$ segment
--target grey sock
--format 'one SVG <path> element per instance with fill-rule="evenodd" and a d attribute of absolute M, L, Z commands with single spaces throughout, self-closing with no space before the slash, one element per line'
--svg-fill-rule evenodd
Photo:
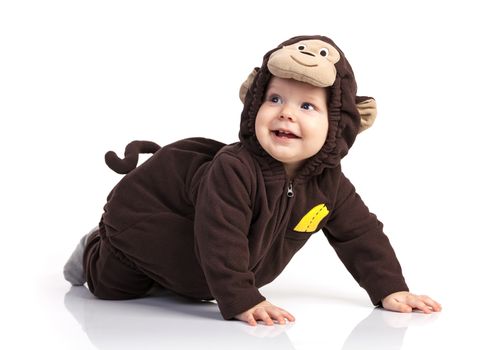
<path fill-rule="evenodd" d="M 64 278 L 74 286 L 79 286 L 83 285 L 86 281 L 83 264 L 83 256 L 87 241 L 89 236 L 99 228 L 97 226 L 87 234 L 83 236 L 68 260 L 65 265 L 63 270 Z"/>

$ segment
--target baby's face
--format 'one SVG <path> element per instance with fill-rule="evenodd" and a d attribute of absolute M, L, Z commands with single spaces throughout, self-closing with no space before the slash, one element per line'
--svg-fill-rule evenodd
<path fill-rule="evenodd" d="M 293 175 L 305 160 L 313 156 L 321 149 L 325 142 L 328 130 L 328 116 L 326 94 L 324 89 L 305 83 L 289 79 L 273 77 L 269 84 L 264 101 L 260 108 L 256 117 L 255 130 L 257 139 L 265 151 L 274 158 L 282 162 L 288 175 Z"/>

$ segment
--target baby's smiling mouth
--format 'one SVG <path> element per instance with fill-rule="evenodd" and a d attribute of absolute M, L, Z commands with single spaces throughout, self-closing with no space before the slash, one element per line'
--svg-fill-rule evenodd
<path fill-rule="evenodd" d="M 276 136 L 280 138 L 298 139 L 302 138 L 297 135 L 291 132 L 286 130 L 279 129 L 277 130 L 272 130 L 272 133 Z"/>

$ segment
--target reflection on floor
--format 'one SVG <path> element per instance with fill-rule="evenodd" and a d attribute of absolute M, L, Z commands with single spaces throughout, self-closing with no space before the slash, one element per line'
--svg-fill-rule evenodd
<path fill-rule="evenodd" d="M 197 348 L 205 344 L 211 344 L 211 350 L 226 349 L 297 349 L 287 334 L 292 328 L 293 324 L 269 327 L 262 325 L 251 327 L 239 321 L 229 322 L 223 321 L 214 302 L 192 302 L 164 291 L 158 291 L 149 297 L 130 301 L 110 301 L 95 299 L 85 287 L 72 287 L 65 296 L 64 303 L 66 308 L 81 326 L 92 344 L 99 349 L 126 349 Z M 342 349 L 369 349 L 382 350 L 401 349 L 404 337 L 408 326 L 430 322 L 437 318 L 439 314 L 427 315 L 417 313 L 411 314 L 401 314 L 389 312 L 379 309 L 372 309 L 371 313 L 357 325 L 343 343 Z M 328 334 L 334 331 L 327 329 Z"/>

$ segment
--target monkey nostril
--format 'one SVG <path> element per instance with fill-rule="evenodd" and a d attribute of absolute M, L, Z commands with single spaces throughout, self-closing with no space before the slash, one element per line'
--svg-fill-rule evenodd
<path fill-rule="evenodd" d="M 315 57 L 315 55 L 311 53 L 302 51 L 299 53 L 305 54 L 310 56 Z"/>

